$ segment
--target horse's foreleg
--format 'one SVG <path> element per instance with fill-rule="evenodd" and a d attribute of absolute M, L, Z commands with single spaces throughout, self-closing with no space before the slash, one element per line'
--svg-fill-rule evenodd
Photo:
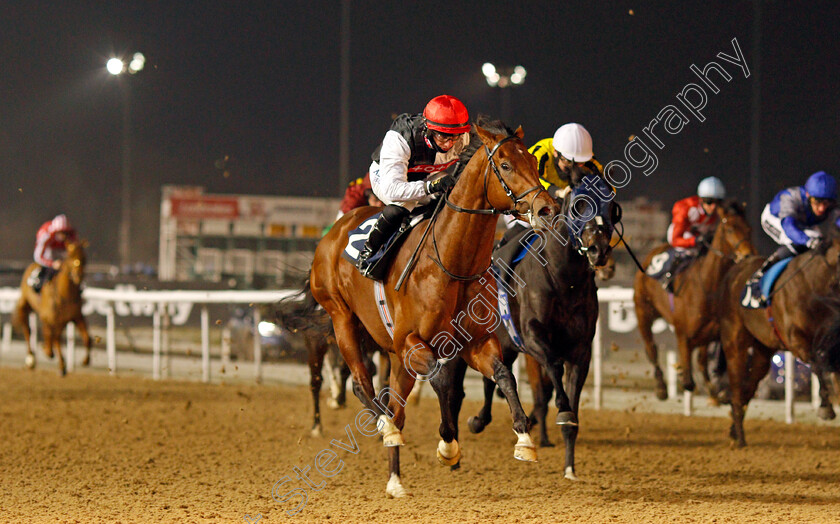
<path fill-rule="evenodd" d="M 756 341 L 747 334 L 745 329 L 739 322 L 736 326 L 724 328 L 725 324 L 722 323 L 721 339 L 727 362 L 727 369 L 731 393 L 731 408 L 732 424 L 730 428 L 730 437 L 733 441 L 733 446 L 742 447 L 746 446 L 743 424 L 746 404 L 744 391 L 747 380 L 747 371 L 748 349 Z"/>
<path fill-rule="evenodd" d="M 25 358 L 26 366 L 31 369 L 34 369 L 35 365 L 35 356 L 32 349 L 30 327 L 28 322 L 28 318 L 32 310 L 27 301 L 21 296 L 14 313 L 13 323 L 20 328 L 24 336 L 27 354 Z"/>
<path fill-rule="evenodd" d="M 571 412 L 573 413 L 575 421 L 578 420 L 580 397 L 588 372 L 590 362 L 588 358 L 582 360 L 580 364 L 568 363 L 569 372 L 567 377 L 570 388 L 569 400 Z M 572 480 L 577 480 L 574 467 L 574 457 L 576 440 L 580 426 L 576 423 L 562 425 L 562 430 L 565 446 L 565 478 Z M 584 348 L 576 353 L 579 355 L 592 350 L 589 348 Z"/>
<path fill-rule="evenodd" d="M 652 325 L 654 321 L 658 316 L 653 308 L 649 303 L 636 303 L 636 312 L 639 332 L 644 344 L 647 357 L 654 368 L 655 390 L 656 397 L 661 400 L 666 400 L 668 394 L 663 372 L 659 364 L 658 357 L 658 349 L 654 341 L 652 329 Z"/>
<path fill-rule="evenodd" d="M 393 417 L 389 419 L 386 415 L 380 417 L 379 429 L 383 436 L 383 443 L 389 447 L 389 480 L 385 490 L 387 495 L 397 498 L 402 497 L 408 494 L 401 483 L 400 473 L 399 446 L 403 445 L 404 441 L 401 433 L 405 423 L 405 401 L 415 382 L 415 377 L 407 371 L 403 365 L 392 365 L 390 371 L 389 388 L 394 387 L 388 396 L 388 410 Z"/>
<path fill-rule="evenodd" d="M 66 366 L 61 349 L 61 329 L 55 329 L 53 332 L 52 345 L 54 352 L 58 358 L 58 370 L 61 377 L 66 376 Z"/>
<path fill-rule="evenodd" d="M 366 408 L 371 410 L 380 417 L 384 412 L 378 403 L 374 402 L 375 394 L 370 373 L 366 367 L 359 341 L 359 329 L 356 321 L 348 310 L 334 313 L 333 320 L 337 344 L 345 361 L 350 369 L 354 382 L 354 393 Z"/>
<path fill-rule="evenodd" d="M 81 336 L 84 345 L 86 349 L 86 353 L 82 365 L 85 366 L 89 366 L 91 357 L 91 339 L 86 320 L 83 316 L 80 315 L 73 320 Z"/>
<path fill-rule="evenodd" d="M 43 350 L 45 355 L 50 359 L 54 358 L 53 344 L 53 340 L 52 340 L 54 329 L 49 326 L 47 322 L 42 321 L 42 326 Z"/>
<path fill-rule="evenodd" d="M 477 416 L 470 417 L 468 420 L 468 426 L 472 433 L 480 433 L 492 420 L 492 410 L 493 394 L 496 388 L 496 383 L 489 378 L 483 376 L 484 404 L 479 412 Z"/>
<path fill-rule="evenodd" d="M 693 379 L 691 353 L 692 348 L 689 345 L 687 339 L 683 330 L 675 325 L 675 334 L 677 339 L 678 353 L 678 367 L 684 391 L 694 392 L 696 385 Z"/>
<path fill-rule="evenodd" d="M 823 368 L 814 364 L 811 369 L 819 382 L 819 388 L 820 406 L 817 413 L 819 418 L 823 420 L 833 420 L 836 416 L 836 415 L 831 402 L 831 383 L 828 375 Z"/>
<path fill-rule="evenodd" d="M 515 378 L 509 368 L 505 366 L 501 359 L 501 350 L 497 337 L 494 335 L 489 337 L 478 347 L 473 346 L 461 354 L 467 363 L 486 377 L 493 379 L 502 391 L 509 406 L 513 420 L 513 429 L 518 439 L 515 449 L 514 457 L 519 460 L 533 462 L 537 461 L 536 449 L 529 435 L 530 422 L 522 407 L 517 391 Z"/>
<path fill-rule="evenodd" d="M 542 371 L 541 365 L 533 357 L 525 355 L 527 374 L 532 392 L 534 406 L 531 417 L 532 422 L 540 426 L 540 447 L 553 447 L 553 443 L 549 440 L 546 419 L 548 411 L 548 406 L 553 390 L 552 383 Z"/>

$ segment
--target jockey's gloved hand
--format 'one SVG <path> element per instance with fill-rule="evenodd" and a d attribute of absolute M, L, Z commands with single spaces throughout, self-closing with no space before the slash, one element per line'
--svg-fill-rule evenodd
<path fill-rule="evenodd" d="M 823 241 L 822 237 L 810 237 L 806 243 L 806 246 L 810 249 L 819 249 L 822 243 L 823 245 Z"/>
<path fill-rule="evenodd" d="M 435 193 L 448 191 L 450 189 L 456 184 L 456 179 L 448 174 L 442 177 L 432 181 L 426 183 L 426 193 L 430 195 Z"/>
<path fill-rule="evenodd" d="M 711 245 L 712 240 L 713 236 L 709 233 L 703 233 L 695 236 L 695 242 L 697 246 L 707 246 Z"/>

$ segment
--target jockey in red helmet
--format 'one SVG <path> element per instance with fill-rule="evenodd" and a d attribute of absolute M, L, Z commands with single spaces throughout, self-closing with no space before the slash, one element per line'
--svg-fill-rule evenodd
<path fill-rule="evenodd" d="M 30 275 L 29 283 L 37 293 L 43 284 L 51 279 L 58 270 L 65 255 L 67 242 L 76 241 L 76 232 L 64 214 L 60 214 L 51 220 L 44 223 L 39 229 L 36 235 L 36 243 L 34 253 L 34 260 L 41 266 L 38 271 L 33 271 Z"/>
<path fill-rule="evenodd" d="M 449 95 L 442 95 L 432 99 L 426 106 L 422 114 L 401 114 L 392 123 L 381 144 L 373 153 L 370 173 L 373 192 L 386 206 L 373 229 L 360 255 L 358 266 L 364 273 L 367 261 L 400 225 L 403 219 L 418 203 L 429 199 L 432 194 L 446 191 L 456 184 L 451 172 L 440 177 L 441 172 L 454 167 L 464 147 L 468 145 L 470 128 L 468 111 L 461 101 Z"/>

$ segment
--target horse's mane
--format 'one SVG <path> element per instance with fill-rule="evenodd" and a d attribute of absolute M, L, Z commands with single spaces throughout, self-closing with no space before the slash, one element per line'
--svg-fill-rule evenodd
<path fill-rule="evenodd" d="M 735 199 L 730 199 L 724 201 L 720 204 L 723 210 L 729 215 L 736 215 L 742 218 L 746 219 L 745 208 L 744 203 L 739 201 Z"/>
<path fill-rule="evenodd" d="M 470 132 L 470 142 L 464 149 L 459 156 L 458 166 L 453 176 L 459 176 L 472 157 L 484 144 L 475 129 L 475 126 L 479 126 L 489 132 L 506 136 L 514 135 L 514 131 L 508 127 L 505 123 L 497 119 L 493 119 L 487 115 L 479 114 L 474 122 Z"/>

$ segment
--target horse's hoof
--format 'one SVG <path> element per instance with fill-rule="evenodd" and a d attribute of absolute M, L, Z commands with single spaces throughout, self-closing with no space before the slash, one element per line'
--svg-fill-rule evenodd
<path fill-rule="evenodd" d="M 668 398 L 667 388 L 665 387 L 661 387 L 661 388 L 657 386 L 655 390 L 655 396 L 656 396 L 658 400 L 667 400 Z"/>
<path fill-rule="evenodd" d="M 564 412 L 559 412 L 556 418 L 556 425 L 564 425 L 577 426 L 578 424 L 577 419 L 574 413 L 575 412 L 568 411 Z"/>
<path fill-rule="evenodd" d="M 441 465 L 446 466 L 455 466 L 460 462 L 461 456 L 461 450 L 458 442 L 454 440 L 450 443 L 447 443 L 441 439 L 437 448 L 437 458 Z"/>
<path fill-rule="evenodd" d="M 34 369 L 36 361 L 34 355 L 28 353 L 25 359 L 25 363 L 26 367 L 30 369 Z"/>
<path fill-rule="evenodd" d="M 536 449 L 528 433 L 516 433 L 518 439 L 515 447 L 514 458 L 521 461 L 532 462 L 537 462 L 537 454 Z"/>
<path fill-rule="evenodd" d="M 66 368 L 62 366 L 62 367 L 59 368 L 59 376 L 61 377 L 65 377 L 67 373 L 66 370 Z"/>
<path fill-rule="evenodd" d="M 571 466 L 567 466 L 565 469 L 564 478 L 570 480 L 574 481 L 578 481 L 580 479 L 575 475 L 574 470 L 575 469 Z"/>
<path fill-rule="evenodd" d="M 328 407 L 334 410 L 340 409 L 342 407 L 335 399 L 331 398 L 329 398 L 326 403 Z"/>
<path fill-rule="evenodd" d="M 831 405 L 826 407 L 820 407 L 817 412 L 818 417 L 822 420 L 831 420 L 835 419 L 836 415 Z"/>
<path fill-rule="evenodd" d="M 313 437 L 323 437 L 323 435 L 322 428 L 320 424 L 317 424 L 311 429 L 310 434 Z"/>
<path fill-rule="evenodd" d="M 386 494 L 391 497 L 396 498 L 401 498 L 410 494 L 405 490 L 401 484 L 399 476 L 395 474 L 391 474 L 391 476 L 386 487 Z"/>
<path fill-rule="evenodd" d="M 468 419 L 468 426 L 471 432 L 475 434 L 481 433 L 486 426 L 486 425 L 478 416 L 473 416 Z"/>
<path fill-rule="evenodd" d="M 88 367 L 90 363 L 90 359 L 91 358 L 87 357 L 83 360 L 82 364 L 84 367 Z"/>
<path fill-rule="evenodd" d="M 541 439 L 540 443 L 540 447 L 554 447 L 554 445 L 550 440 L 546 439 Z"/>

